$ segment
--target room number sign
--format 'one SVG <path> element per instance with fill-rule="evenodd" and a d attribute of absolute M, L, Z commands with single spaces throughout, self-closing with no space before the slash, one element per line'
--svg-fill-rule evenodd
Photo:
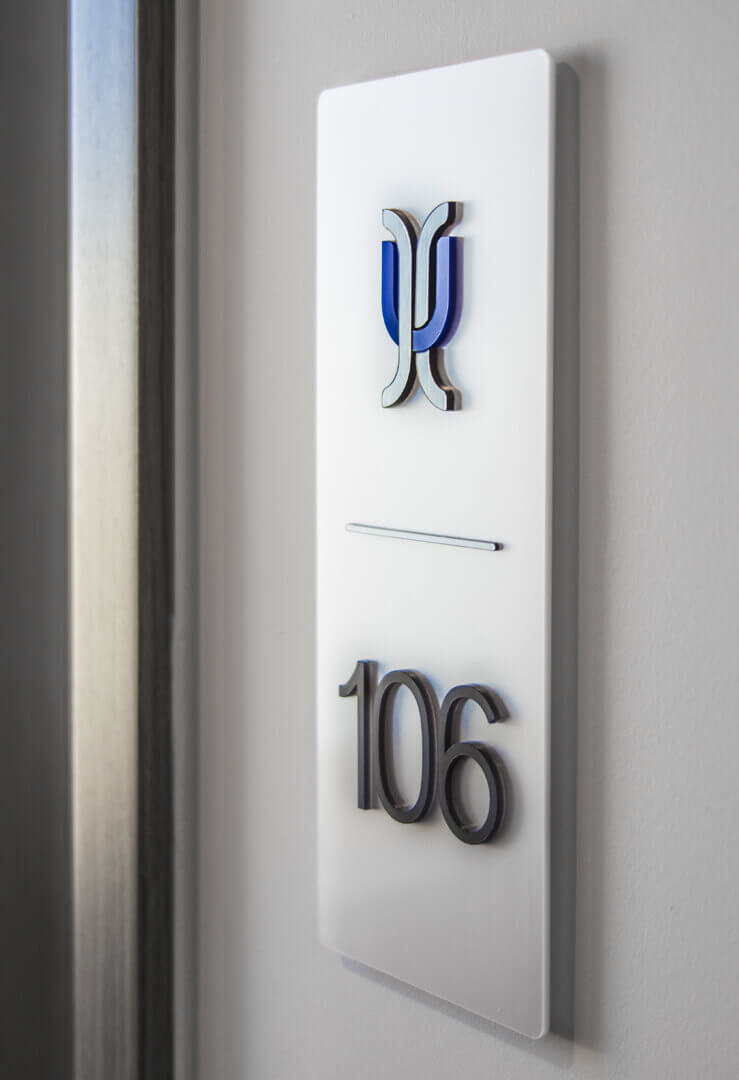
<path fill-rule="evenodd" d="M 331 90 L 321 96 L 318 113 L 317 283 L 317 702 L 319 934 L 325 944 L 344 955 L 529 1036 L 540 1036 L 549 1025 L 551 588 L 554 65 L 547 53 L 536 51 Z"/>

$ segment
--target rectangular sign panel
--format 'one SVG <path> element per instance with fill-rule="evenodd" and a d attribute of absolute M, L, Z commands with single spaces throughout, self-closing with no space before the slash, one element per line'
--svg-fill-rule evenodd
<path fill-rule="evenodd" d="M 317 587 L 318 621 L 317 700 L 320 937 L 338 952 L 531 1037 L 541 1036 L 549 1024 L 549 873 L 553 223 L 555 65 L 545 52 L 535 51 L 327 91 L 319 104 L 317 259 Z"/>

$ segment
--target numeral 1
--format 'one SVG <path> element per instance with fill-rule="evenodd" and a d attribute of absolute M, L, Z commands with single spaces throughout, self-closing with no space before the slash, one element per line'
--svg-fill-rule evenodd
<path fill-rule="evenodd" d="M 372 661 L 358 661 L 350 679 L 339 687 L 339 696 L 344 697 L 357 696 L 357 742 L 358 808 L 365 810 L 372 809 L 374 804 L 374 796 L 372 770 L 371 721 L 373 689 L 376 682 L 376 664 Z"/>

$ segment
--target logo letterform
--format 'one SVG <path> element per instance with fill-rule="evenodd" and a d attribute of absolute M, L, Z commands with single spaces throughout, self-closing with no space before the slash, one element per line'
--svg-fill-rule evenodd
<path fill-rule="evenodd" d="M 390 337 L 398 345 L 398 365 L 395 375 L 382 394 L 382 406 L 388 408 L 403 402 L 413 394 L 418 380 L 425 395 L 434 406 L 443 411 L 461 408 L 461 394 L 449 381 L 443 369 L 441 348 L 453 335 L 457 322 L 459 302 L 458 260 L 459 238 L 442 235 L 457 221 L 461 203 L 444 202 L 429 213 L 420 230 L 410 214 L 394 209 L 382 209 L 382 223 L 395 239 L 382 242 L 382 309 L 384 321 Z"/>

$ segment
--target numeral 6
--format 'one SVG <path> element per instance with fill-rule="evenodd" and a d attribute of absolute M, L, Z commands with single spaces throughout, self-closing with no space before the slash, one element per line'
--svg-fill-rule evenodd
<path fill-rule="evenodd" d="M 475 741 L 453 741 L 454 731 L 466 700 L 474 701 L 482 710 L 489 723 L 493 723 L 504 718 L 505 713 L 495 695 L 485 688 L 477 685 L 461 685 L 450 689 L 442 704 L 439 723 L 440 732 L 439 791 L 440 805 L 446 824 L 459 839 L 468 844 L 479 844 L 491 839 L 499 829 L 502 820 L 504 805 L 504 793 L 499 770 L 486 744 Z M 454 771 L 466 758 L 474 761 L 481 768 L 488 787 L 488 812 L 484 821 L 478 828 L 464 823 L 454 802 L 452 786 Z"/>

